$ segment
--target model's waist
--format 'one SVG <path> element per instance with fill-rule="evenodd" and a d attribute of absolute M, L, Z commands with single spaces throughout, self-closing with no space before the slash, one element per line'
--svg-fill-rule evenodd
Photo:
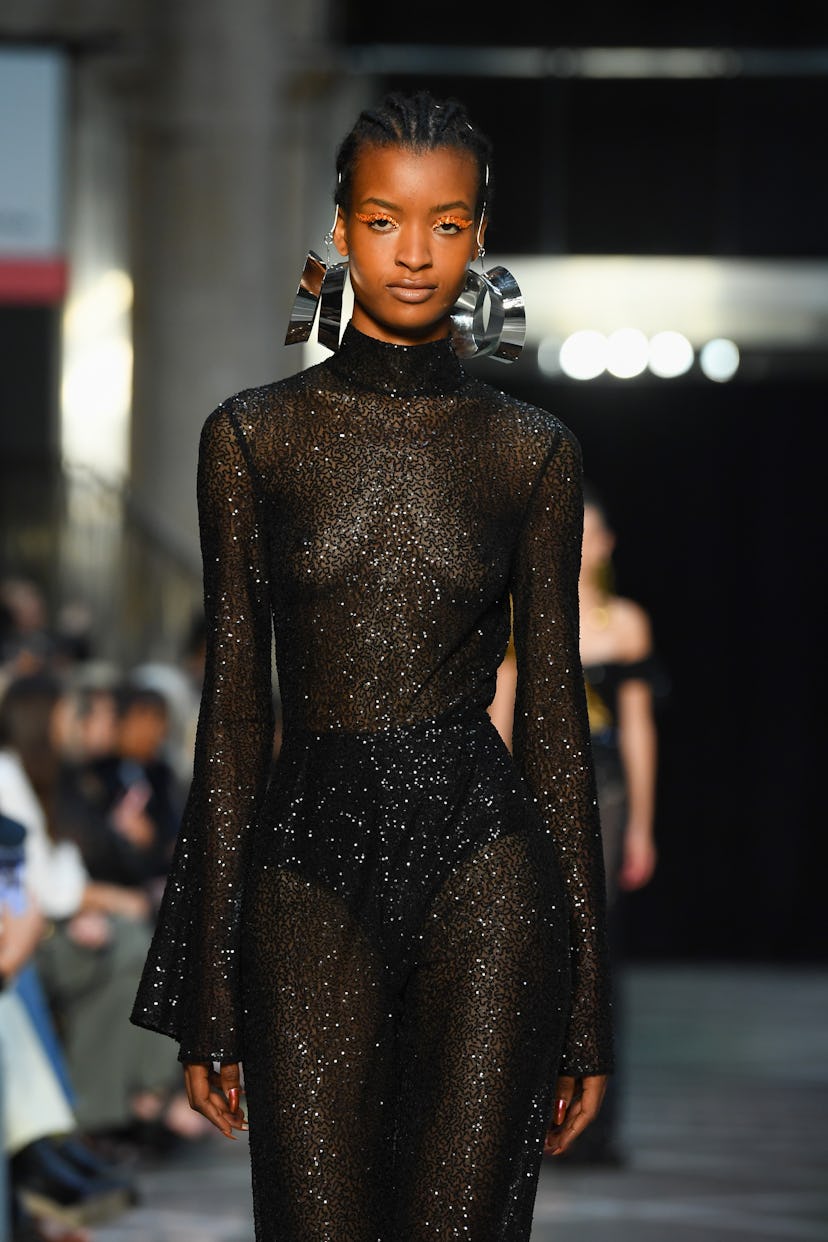
<path fill-rule="evenodd" d="M 396 721 L 381 717 L 372 723 L 366 722 L 364 727 L 355 727 L 345 724 L 319 728 L 304 722 L 284 721 L 282 746 L 295 742 L 328 742 L 400 740 L 408 738 L 412 735 L 434 735 L 441 734 L 476 723 L 489 723 L 487 708 L 476 701 L 465 701 L 448 707 L 444 712 Z"/>

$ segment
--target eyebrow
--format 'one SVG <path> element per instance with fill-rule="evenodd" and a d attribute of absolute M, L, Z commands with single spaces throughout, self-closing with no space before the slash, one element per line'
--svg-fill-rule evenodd
<path fill-rule="evenodd" d="M 464 200 L 458 200 L 450 203 L 436 205 L 430 208 L 430 214 L 440 214 L 452 210 L 462 209 L 470 213 L 472 209 L 469 206 Z M 393 211 L 400 211 L 399 205 L 377 197 L 372 196 L 362 200 L 362 205 L 372 204 Z"/>

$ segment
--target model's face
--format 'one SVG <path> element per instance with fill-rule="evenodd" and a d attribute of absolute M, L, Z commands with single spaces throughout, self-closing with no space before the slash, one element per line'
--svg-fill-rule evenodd
<path fill-rule="evenodd" d="M 394 344 L 409 344 L 436 340 L 449 334 L 449 315 L 464 284 L 466 268 L 477 253 L 477 226 L 474 215 L 478 178 L 474 156 L 448 147 L 419 154 L 399 147 L 369 147 L 362 150 L 354 169 L 351 204 L 346 215 L 340 211 L 333 235 L 338 249 L 349 256 L 349 275 L 354 296 L 353 325 L 363 333 Z"/>

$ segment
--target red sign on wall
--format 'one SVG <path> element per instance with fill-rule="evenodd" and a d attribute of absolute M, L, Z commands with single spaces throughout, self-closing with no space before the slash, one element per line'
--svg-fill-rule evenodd
<path fill-rule="evenodd" d="M 66 66 L 63 54 L 50 48 L 1 48 L 0 53 L 0 301 L 8 303 L 52 303 L 61 301 L 67 288 L 64 231 L 64 175 L 66 104 Z"/>

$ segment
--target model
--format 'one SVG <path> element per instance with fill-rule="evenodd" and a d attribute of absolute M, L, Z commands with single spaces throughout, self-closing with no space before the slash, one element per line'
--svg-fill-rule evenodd
<path fill-rule="evenodd" d="M 392 95 L 359 116 L 338 150 L 334 245 L 348 260 L 354 312 L 332 357 L 284 380 L 234 395 L 210 415 L 202 431 L 198 476 L 208 646 L 191 793 L 133 1020 L 179 1040 L 191 1102 L 227 1135 L 249 1124 L 257 1241 L 278 1242 L 527 1242 L 543 1152 L 563 1152 L 597 1113 L 612 1061 L 603 861 L 578 636 L 578 580 L 582 518 L 580 447 L 553 414 L 516 400 L 469 374 L 460 357 L 492 343 L 472 309 L 488 294 L 506 344 L 516 300 L 508 272 L 470 270 L 483 247 L 493 188 L 490 145 L 457 101 Z M 486 713 L 510 631 L 511 603 L 519 674 L 512 755 Z M 340 271 L 310 256 L 296 306 L 314 300 L 313 265 L 324 274 L 320 314 L 328 341 Z M 283 739 L 273 762 L 272 639 L 282 708 Z M 238 1106 L 242 1064 L 248 1116 Z"/>

